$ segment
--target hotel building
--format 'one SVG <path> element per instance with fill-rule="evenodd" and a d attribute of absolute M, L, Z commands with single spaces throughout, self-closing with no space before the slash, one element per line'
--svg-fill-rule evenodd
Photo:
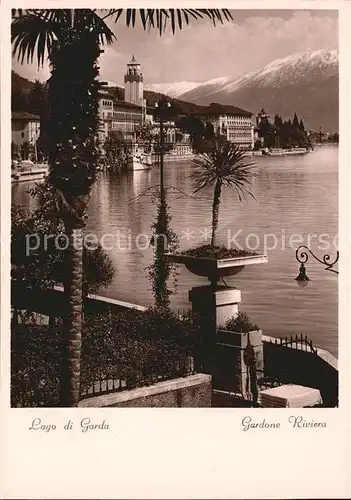
<path fill-rule="evenodd" d="M 214 132 L 217 137 L 221 136 L 225 136 L 228 141 L 237 144 L 241 149 L 250 150 L 254 147 L 254 128 L 252 120 L 253 113 L 234 106 L 211 103 L 210 105 L 193 114 L 195 116 L 205 123 L 211 123 L 214 128 Z"/>
<path fill-rule="evenodd" d="M 34 145 L 39 137 L 40 131 L 40 117 L 26 112 L 17 112 L 13 111 L 11 118 L 12 141 L 19 146 L 26 142 L 30 144 L 30 145 Z"/>

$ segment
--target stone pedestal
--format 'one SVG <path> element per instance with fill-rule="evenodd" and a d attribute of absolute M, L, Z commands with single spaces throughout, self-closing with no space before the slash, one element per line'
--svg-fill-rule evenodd
<path fill-rule="evenodd" d="M 206 285 L 208 286 L 193 287 L 189 293 L 189 300 L 192 304 L 192 311 L 205 319 L 211 325 L 215 332 L 217 328 L 224 325 L 228 319 L 238 314 L 239 306 L 238 306 L 241 301 L 241 291 L 236 288 L 231 287 Z"/>
<path fill-rule="evenodd" d="M 227 320 L 238 314 L 241 300 L 241 291 L 232 287 L 207 285 L 192 288 L 189 293 L 189 299 L 192 304 L 192 311 L 201 317 L 202 321 L 201 328 L 201 349 L 199 355 L 200 364 L 196 368 L 211 374 L 213 378 L 213 388 L 231 392 L 239 393 L 249 398 L 253 396 L 252 391 L 254 385 L 257 389 L 256 381 L 262 377 L 264 364 L 263 353 L 262 330 L 242 333 L 227 331 L 223 329 Z M 255 359 L 254 365 L 248 362 L 248 355 L 251 352 Z"/>
<path fill-rule="evenodd" d="M 263 376 L 264 362 L 263 350 L 262 331 L 258 330 L 242 333 L 219 330 L 217 337 L 216 352 L 218 361 L 215 365 L 215 370 L 213 374 L 213 384 L 214 388 L 239 393 L 246 397 L 252 397 L 252 379 L 254 378 L 254 385 Z M 248 353 L 254 353 L 255 364 L 249 364 Z"/>
<path fill-rule="evenodd" d="M 197 358 L 196 369 L 204 371 L 207 373 L 213 374 L 218 363 L 216 346 L 217 340 L 217 331 L 218 327 L 223 326 L 229 318 L 238 314 L 238 305 L 241 300 L 241 293 L 239 289 L 220 286 L 206 285 L 192 288 L 189 293 L 189 299 L 192 304 L 192 311 L 201 318 L 201 345 L 199 354 Z"/>

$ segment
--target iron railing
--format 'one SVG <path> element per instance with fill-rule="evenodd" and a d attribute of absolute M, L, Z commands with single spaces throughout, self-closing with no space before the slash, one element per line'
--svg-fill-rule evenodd
<path fill-rule="evenodd" d="M 286 336 L 282 338 L 276 338 L 270 337 L 269 340 L 264 339 L 263 342 L 280 346 L 285 347 L 289 347 L 295 349 L 313 353 L 314 354 L 318 354 L 318 350 L 313 345 L 312 340 L 308 339 L 307 335 L 303 335 L 302 333 L 294 336 L 289 336 L 291 337 Z"/>
<path fill-rule="evenodd" d="M 81 399 L 113 393 L 152 385 L 159 382 L 170 380 L 180 377 L 187 377 L 196 374 L 195 362 L 194 357 L 188 356 L 185 367 L 180 365 L 166 374 L 159 375 L 155 373 L 147 374 L 127 379 L 120 379 L 102 375 L 96 376 L 88 387 L 81 387 Z"/>

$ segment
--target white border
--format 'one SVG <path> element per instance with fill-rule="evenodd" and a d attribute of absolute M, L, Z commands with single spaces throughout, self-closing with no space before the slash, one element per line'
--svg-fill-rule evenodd
<path fill-rule="evenodd" d="M 11 58 L 9 9 L 13 6 L 9 0 L 1 5 L 1 332 L 1 469 L 0 498 L 233 498 L 347 498 L 351 495 L 350 472 L 350 265 L 349 261 L 350 243 L 350 112 L 350 2 L 311 1 L 283 3 L 259 0 L 240 2 L 216 2 L 216 8 L 340 9 L 340 192 L 339 339 L 340 409 L 290 411 L 276 410 L 189 409 L 185 410 L 153 409 L 84 409 L 26 410 L 9 408 L 9 250 L 10 192 L 10 78 Z M 85 434 L 76 429 L 70 432 L 61 430 L 45 433 L 29 430 L 32 419 L 38 416 L 45 422 L 62 426 L 71 418 L 77 427 L 81 418 L 89 417 L 95 422 L 107 421 L 111 430 Z M 16 2 L 16 7 L 60 8 L 76 6 L 95 7 L 97 2 L 47 1 Z M 240 423 L 245 415 L 282 423 L 280 429 L 242 431 Z M 307 420 L 325 420 L 328 428 L 291 429 L 287 421 L 289 415 L 301 415 Z M 191 7 L 213 7 L 208 2 L 191 1 Z M 189 7 L 190 2 L 178 1 L 176 7 Z M 151 7 L 160 7 L 161 0 L 146 3 Z M 117 7 L 106 0 L 98 7 Z M 133 1 L 133 7 L 145 7 L 145 2 Z"/>

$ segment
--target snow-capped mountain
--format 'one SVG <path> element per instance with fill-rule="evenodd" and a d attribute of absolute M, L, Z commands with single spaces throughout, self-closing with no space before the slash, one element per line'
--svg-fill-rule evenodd
<path fill-rule="evenodd" d="M 181 95 L 192 90 L 201 85 L 203 82 L 180 81 L 182 82 L 168 83 L 160 83 L 148 84 L 144 86 L 145 90 L 148 90 L 167 95 L 173 98 L 177 98 Z"/>
<path fill-rule="evenodd" d="M 179 96 L 183 100 L 205 105 L 211 102 L 217 102 L 235 105 L 255 113 L 263 107 L 271 114 L 278 113 L 283 116 L 292 116 L 295 111 L 303 118 L 308 127 L 318 130 L 320 126 L 327 131 L 338 131 L 338 54 L 336 50 L 323 50 L 300 53 L 276 60 L 270 63 L 262 69 L 252 72 L 238 79 L 225 77 L 208 81 Z"/>
<path fill-rule="evenodd" d="M 288 81 L 292 85 L 302 81 L 310 80 L 316 77 L 318 73 L 325 77 L 338 71 L 338 55 L 336 50 L 319 50 L 319 51 L 299 53 L 280 59 L 274 60 L 262 69 L 252 72 L 237 80 L 229 82 L 223 86 L 222 90 L 229 93 L 235 91 L 244 86 L 255 84 L 264 87 L 278 87 Z"/>

